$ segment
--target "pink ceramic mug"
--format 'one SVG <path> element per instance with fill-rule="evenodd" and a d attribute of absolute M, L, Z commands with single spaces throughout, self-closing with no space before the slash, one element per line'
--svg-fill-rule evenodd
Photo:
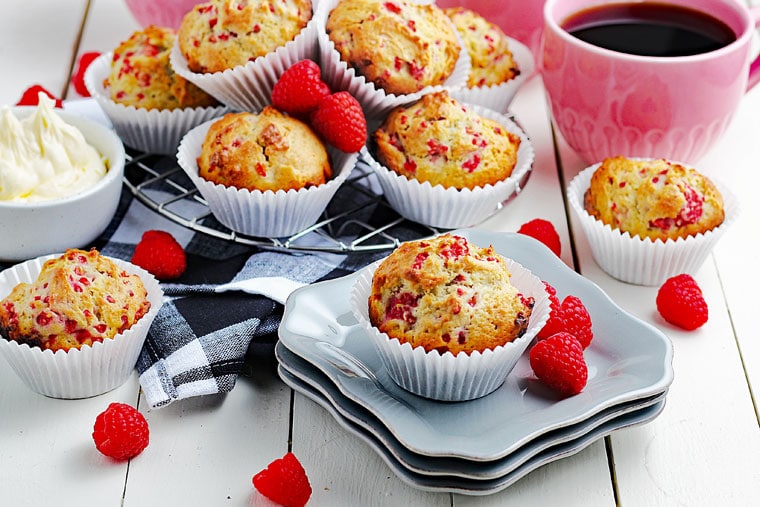
<path fill-rule="evenodd" d="M 612 3 L 607 0 L 547 0 L 544 10 L 544 25 L 539 64 L 555 124 L 569 145 L 589 164 L 598 162 L 609 156 L 654 157 L 694 163 L 712 147 L 725 131 L 744 93 L 760 81 L 760 65 L 758 59 L 751 61 L 753 31 L 760 23 L 760 8 L 748 9 L 735 0 L 654 0 L 654 3 L 668 3 L 698 10 L 722 21 L 735 33 L 736 40 L 719 49 L 691 56 L 639 56 L 601 48 L 574 37 L 562 28 L 562 24 L 570 16 L 591 7 Z"/>

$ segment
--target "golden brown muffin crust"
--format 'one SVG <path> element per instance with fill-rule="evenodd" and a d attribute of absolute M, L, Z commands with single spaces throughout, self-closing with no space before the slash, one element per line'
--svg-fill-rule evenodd
<path fill-rule="evenodd" d="M 312 18 L 312 0 L 212 0 L 196 6 L 185 15 L 179 29 L 179 47 L 191 71 L 199 73 L 214 73 L 239 66 L 269 53 L 291 41 L 299 34 Z"/>
<path fill-rule="evenodd" d="M 147 298 L 147 290 L 138 276 L 126 272 L 112 261 L 95 250 L 85 251 L 71 248 L 60 257 L 46 261 L 34 283 L 19 283 L 7 297 L 0 302 L 0 334 L 8 339 L 50 350 L 68 350 L 112 338 L 130 327 L 149 311 L 151 305 Z"/>
<path fill-rule="evenodd" d="M 344 61 L 377 87 L 383 89 L 386 93 L 399 95 L 416 92 L 427 86 L 442 85 L 453 72 L 461 49 L 453 25 L 441 9 L 433 4 L 422 5 L 402 0 L 385 1 L 381 0 L 343 0 L 330 12 L 326 26 L 326 31 Z"/>
<path fill-rule="evenodd" d="M 664 159 L 648 160 L 637 160 L 620 156 L 605 159 L 595 171 L 591 179 L 590 185 L 584 195 L 584 207 L 588 213 L 615 229 L 643 238 L 667 240 L 687 237 L 708 231 L 720 225 L 725 215 L 722 196 L 711 180 L 694 169 Z"/>
<path fill-rule="evenodd" d="M 373 276 L 371 293 L 368 299 L 370 322 L 382 332 L 414 347 L 421 346 L 427 351 L 451 352 L 455 355 L 460 352 L 484 351 L 514 340 L 525 332 L 532 311 L 533 301 L 522 296 L 510 282 L 510 274 L 505 259 L 495 252 L 492 246 L 481 248 L 456 235 L 445 234 L 436 238 L 403 243 L 380 264 Z"/>
<path fill-rule="evenodd" d="M 151 25 L 141 30 L 135 31 L 128 39 L 124 41 L 114 50 L 109 75 L 105 80 L 104 85 L 109 91 L 112 100 L 123 105 L 147 109 L 170 109 L 214 106 L 218 104 L 215 99 L 196 86 L 175 73 L 171 66 L 169 57 L 176 35 L 173 29 Z"/>
<path fill-rule="evenodd" d="M 200 177 L 225 186 L 263 191 L 294 190 L 322 184 L 332 177 L 332 170 L 325 146 L 308 125 L 269 106 L 257 114 L 248 112 L 229 113 L 211 125 L 204 141 L 198 163 Z"/>
<path fill-rule="evenodd" d="M 517 77 L 521 73 L 509 46 L 509 40 L 500 27 L 488 21 L 474 11 L 460 7 L 451 7 L 444 10 L 445 14 L 452 20 L 470 57 L 471 65 L 467 86 L 471 88 L 501 84 Z"/>
<path fill-rule="evenodd" d="M 445 91 L 425 95 L 417 102 L 409 106 L 401 106 L 391 112 L 381 126 L 373 135 L 375 155 L 378 161 L 389 169 L 410 179 L 459 189 L 481 187 L 487 184 L 494 184 L 509 177 L 517 163 L 517 153 L 521 142 L 521 138 L 497 122 L 478 114 L 469 107 L 457 101 Z"/>

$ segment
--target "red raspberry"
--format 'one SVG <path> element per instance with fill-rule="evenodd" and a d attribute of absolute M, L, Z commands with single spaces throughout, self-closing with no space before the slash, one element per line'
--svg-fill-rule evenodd
<path fill-rule="evenodd" d="M 590 316 L 586 308 L 582 302 L 577 296 L 569 295 L 562 301 L 561 308 L 561 313 L 564 326 L 564 331 L 569 333 L 576 337 L 584 349 L 588 347 L 593 338 L 592 323 Z"/>
<path fill-rule="evenodd" d="M 556 289 L 547 282 L 543 281 L 547 292 L 549 294 L 550 310 L 549 318 L 543 328 L 536 334 L 539 339 L 544 339 L 554 334 L 564 330 L 564 322 L 561 313 L 561 305 L 559 300 L 556 295 Z"/>
<path fill-rule="evenodd" d="M 76 92 L 83 97 L 90 97 L 90 94 L 85 85 L 84 76 L 87 69 L 94 60 L 99 57 L 101 53 L 93 51 L 94 52 L 86 52 L 80 55 L 76 70 L 72 77 L 72 84 Z"/>
<path fill-rule="evenodd" d="M 178 278 L 186 269 L 186 255 L 182 247 L 170 233 L 159 230 L 150 230 L 145 232 L 136 247 L 131 260 L 133 264 L 141 267 L 152 274 L 158 279 L 163 280 Z"/>
<path fill-rule="evenodd" d="M 361 105 L 348 91 L 341 91 L 326 97 L 320 102 L 317 110 L 311 113 L 311 124 L 315 131 L 326 141 L 342 151 L 349 153 L 358 152 L 365 145 L 367 138 L 367 123 Z"/>
<path fill-rule="evenodd" d="M 312 492 L 305 470 L 292 452 L 288 452 L 281 458 L 270 463 L 266 469 L 262 470 L 253 476 L 252 481 L 254 486 L 260 493 L 274 502 L 287 507 L 303 507 L 308 501 Z"/>
<path fill-rule="evenodd" d="M 586 385 L 588 377 L 588 368 L 583 355 L 583 348 L 581 344 L 572 334 L 561 332 L 535 344 L 529 354 L 530 364 L 535 374 L 544 384 L 563 395 L 568 396 L 580 393 Z"/>
<path fill-rule="evenodd" d="M 702 295 L 702 291 L 693 277 L 687 274 L 680 274 L 665 281 L 658 291 L 656 302 L 657 308 L 662 317 L 668 322 L 687 330 L 694 330 L 706 323 L 708 319 L 708 307 Z"/>
<path fill-rule="evenodd" d="M 307 118 L 310 113 L 315 110 L 322 99 L 330 94 L 329 86 L 321 80 L 321 71 L 319 66 L 311 60 L 301 60 L 283 72 L 273 88 L 272 93 L 272 105 L 279 110 L 300 118 Z"/>
<path fill-rule="evenodd" d="M 124 460 L 132 458 L 140 454 L 149 444 L 149 428 L 145 417 L 137 410 L 129 405 L 121 403 L 111 403 L 106 410 L 99 414 L 96 418 L 92 435 L 97 449 L 103 454 L 117 460 Z"/>
<path fill-rule="evenodd" d="M 558 234 L 552 223 L 544 219 L 536 218 L 520 226 L 517 232 L 534 238 L 542 242 L 548 247 L 559 257 L 561 254 L 561 242 Z"/>
<path fill-rule="evenodd" d="M 39 101 L 39 93 L 43 93 L 55 101 L 55 107 L 59 108 L 63 108 L 62 100 L 53 95 L 53 94 L 39 84 L 35 84 L 28 88 L 24 91 L 20 100 L 15 104 L 21 106 L 32 105 L 30 106 L 38 105 Z"/>

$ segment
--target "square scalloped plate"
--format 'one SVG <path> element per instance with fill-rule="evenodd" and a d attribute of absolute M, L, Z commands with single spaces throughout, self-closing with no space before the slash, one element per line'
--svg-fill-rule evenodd
<path fill-rule="evenodd" d="M 365 408 L 382 423 L 403 446 L 418 454 L 487 461 L 503 458 L 528 442 L 548 432 L 583 421 L 610 407 L 665 392 L 673 380 L 672 344 L 662 332 L 621 309 L 596 285 L 570 269 L 543 244 L 527 236 L 514 233 L 499 233 L 475 229 L 453 231 L 480 246 L 493 245 L 497 252 L 518 262 L 555 287 L 560 300 L 570 293 L 579 297 L 587 308 L 593 321 L 594 340 L 584 353 L 589 369 L 589 379 L 584 391 L 572 397 L 560 398 L 536 381 L 525 353 L 501 387 L 484 398 L 463 402 L 441 402 L 420 397 L 403 390 L 390 379 L 370 340 L 353 316 L 348 296 L 357 274 L 304 287 L 293 292 L 287 301 L 278 337 L 284 346 L 310 363 L 327 376 L 344 396 Z"/>
<path fill-rule="evenodd" d="M 665 392 L 610 407 L 583 421 L 551 431 L 528 442 L 503 458 L 491 461 L 475 461 L 457 458 L 427 456 L 414 453 L 403 446 L 378 419 L 363 407 L 342 395 L 335 385 L 318 370 L 278 342 L 275 348 L 281 378 L 294 389 L 323 405 L 330 404 L 328 410 L 340 424 L 352 431 L 356 427 L 372 435 L 374 441 L 386 448 L 380 454 L 390 453 L 399 465 L 416 474 L 435 476 L 448 476 L 478 480 L 498 479 L 518 469 L 538 454 L 562 444 L 579 439 L 591 443 L 585 436 L 603 425 L 610 431 L 616 430 L 615 421 L 629 421 L 623 416 L 665 401 Z"/>
<path fill-rule="evenodd" d="M 319 404 L 329 412 L 343 428 L 357 436 L 378 453 L 381 458 L 402 481 L 418 489 L 434 492 L 448 492 L 476 496 L 489 495 L 505 489 L 537 468 L 562 458 L 572 456 L 613 431 L 646 423 L 657 417 L 664 407 L 666 400 L 660 399 L 652 404 L 626 413 L 603 423 L 576 438 L 550 447 L 532 456 L 519 466 L 499 477 L 483 480 L 465 478 L 457 476 L 420 474 L 410 469 L 404 459 L 404 448 L 395 451 L 383 444 L 374 433 L 348 419 L 342 417 L 330 401 L 307 383 L 280 366 L 278 372 L 285 383 Z M 397 457 L 400 452 L 402 456 L 402 461 Z"/>

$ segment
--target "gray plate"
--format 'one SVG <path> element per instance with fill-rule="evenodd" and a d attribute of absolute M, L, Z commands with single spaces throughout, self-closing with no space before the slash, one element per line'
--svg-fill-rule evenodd
<path fill-rule="evenodd" d="M 593 322 L 594 340 L 584 353 L 589 369 L 589 379 L 583 393 L 562 399 L 535 379 L 525 353 L 500 389 L 488 396 L 467 402 L 447 403 L 418 397 L 398 387 L 389 377 L 371 342 L 353 316 L 349 295 L 357 274 L 311 285 L 297 290 L 288 298 L 279 332 L 280 341 L 290 350 L 312 364 L 329 378 L 343 395 L 364 408 L 377 418 L 404 447 L 418 454 L 490 461 L 505 457 L 529 441 L 548 432 L 587 420 L 605 409 L 665 392 L 673 379 L 671 343 L 662 332 L 622 310 L 596 285 L 570 269 L 541 243 L 525 235 L 468 229 L 455 232 L 480 246 L 493 245 L 497 252 L 518 262 L 555 287 L 561 300 L 567 294 L 577 295 L 585 303 Z"/>
<path fill-rule="evenodd" d="M 665 400 L 663 399 L 647 407 L 636 410 L 612 419 L 576 438 L 560 444 L 554 445 L 532 456 L 521 465 L 500 477 L 485 480 L 471 479 L 448 475 L 425 475 L 412 471 L 387 447 L 373 433 L 341 416 L 332 403 L 307 384 L 289 373 L 283 367 L 278 367 L 279 374 L 286 384 L 310 398 L 328 410 L 342 427 L 360 438 L 374 450 L 400 479 L 411 486 L 425 491 L 458 493 L 468 495 L 486 495 L 495 493 L 508 487 L 535 469 L 562 458 L 574 455 L 601 438 L 618 429 L 643 424 L 657 417 L 664 407 Z M 402 448 L 396 450 L 403 454 L 407 451 Z M 432 460 L 447 458 L 426 458 Z"/>
<path fill-rule="evenodd" d="M 528 442 L 505 457 L 492 461 L 474 461 L 460 458 L 434 457 L 417 454 L 405 448 L 385 427 L 380 421 L 360 405 L 343 396 L 331 381 L 307 362 L 291 352 L 281 344 L 277 344 L 275 352 L 280 364 L 279 372 L 284 381 L 296 390 L 313 399 L 316 394 L 321 398 L 320 403 L 326 402 L 332 405 L 331 413 L 345 426 L 349 422 L 372 435 L 401 466 L 416 474 L 439 476 L 450 476 L 480 480 L 497 479 L 517 469 L 532 458 L 545 450 L 579 438 L 601 426 L 615 421 L 628 414 L 664 401 L 666 392 L 645 398 L 627 402 L 605 409 L 587 420 L 548 432 Z M 297 383 L 286 377 L 296 377 Z"/>

